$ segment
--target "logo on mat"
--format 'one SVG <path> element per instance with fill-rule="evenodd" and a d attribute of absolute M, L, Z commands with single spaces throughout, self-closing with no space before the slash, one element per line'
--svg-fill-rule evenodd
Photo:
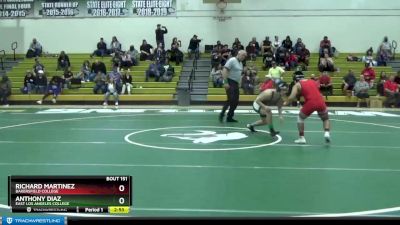
<path fill-rule="evenodd" d="M 182 127 L 164 127 L 140 130 L 126 134 L 124 138 L 127 143 L 146 148 L 169 150 L 192 151 L 219 151 L 236 150 L 255 149 L 259 148 L 264 150 L 266 146 L 274 145 L 280 142 L 283 139 L 278 135 L 276 139 L 270 138 L 269 132 L 260 129 L 258 133 L 252 133 L 245 127 L 206 126 L 184 126 Z"/>
<path fill-rule="evenodd" d="M 203 143 L 204 144 L 211 143 L 219 141 L 228 140 L 237 140 L 242 139 L 248 137 L 247 135 L 239 132 L 233 132 L 216 134 L 218 133 L 214 131 L 202 130 L 195 130 L 196 133 L 177 133 L 163 134 L 159 136 L 164 137 L 168 137 L 175 138 L 183 140 L 191 140 L 195 144 Z"/>
<path fill-rule="evenodd" d="M 13 218 L 9 217 L 8 216 L 6 220 L 7 224 L 12 224 L 13 220 Z"/>

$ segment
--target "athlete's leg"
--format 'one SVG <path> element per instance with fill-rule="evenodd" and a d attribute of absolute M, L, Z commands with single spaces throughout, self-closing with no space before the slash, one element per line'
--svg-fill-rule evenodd
<path fill-rule="evenodd" d="M 260 117 L 261 119 L 251 124 L 247 125 L 247 128 L 251 130 L 252 132 L 256 132 L 255 131 L 254 127 L 257 126 L 264 125 L 268 124 L 269 126 L 270 134 L 273 138 L 274 137 L 280 132 L 274 130 L 272 119 L 272 112 L 270 108 L 268 107 L 265 109 L 261 108 L 260 111 Z"/>
<path fill-rule="evenodd" d="M 328 144 L 330 141 L 330 124 L 328 112 L 329 111 L 326 110 L 318 112 L 319 117 L 320 117 L 323 122 L 323 128 L 325 132 L 324 135 L 325 140 Z"/>
<path fill-rule="evenodd" d="M 304 120 L 309 116 L 302 112 L 303 108 L 304 109 L 303 107 L 298 116 L 297 124 L 299 135 L 299 137 L 296 141 L 295 139 L 295 143 L 301 144 L 305 144 L 306 142 L 304 135 Z"/>

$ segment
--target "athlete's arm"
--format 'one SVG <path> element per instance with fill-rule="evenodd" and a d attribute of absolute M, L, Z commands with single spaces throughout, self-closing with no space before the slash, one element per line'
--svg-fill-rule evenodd
<path fill-rule="evenodd" d="M 284 103 L 284 105 L 288 105 L 289 104 L 293 101 L 297 100 L 297 96 L 299 92 L 300 87 L 301 88 L 299 83 L 297 83 L 293 86 L 292 91 L 290 95 Z"/>
<path fill-rule="evenodd" d="M 222 71 L 222 75 L 224 82 L 224 87 L 225 89 L 229 89 L 229 85 L 227 81 L 229 72 L 229 69 L 225 67 L 224 67 Z"/>

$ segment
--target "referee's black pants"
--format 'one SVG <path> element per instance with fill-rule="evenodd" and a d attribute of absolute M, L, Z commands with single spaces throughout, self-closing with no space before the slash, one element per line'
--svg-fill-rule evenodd
<path fill-rule="evenodd" d="M 229 79 L 228 78 L 229 89 L 226 90 L 227 97 L 227 101 L 225 102 L 221 112 L 222 115 L 224 115 L 229 106 L 229 110 L 227 114 L 227 119 L 233 119 L 235 109 L 237 108 L 239 101 L 239 85 L 236 81 Z"/>

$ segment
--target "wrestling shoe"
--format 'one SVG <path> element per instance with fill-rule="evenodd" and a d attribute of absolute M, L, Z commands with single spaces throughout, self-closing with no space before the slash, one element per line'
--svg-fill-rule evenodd
<path fill-rule="evenodd" d="M 305 140 L 304 136 L 299 137 L 297 140 L 293 141 L 297 144 L 306 144 L 306 138 Z"/>

